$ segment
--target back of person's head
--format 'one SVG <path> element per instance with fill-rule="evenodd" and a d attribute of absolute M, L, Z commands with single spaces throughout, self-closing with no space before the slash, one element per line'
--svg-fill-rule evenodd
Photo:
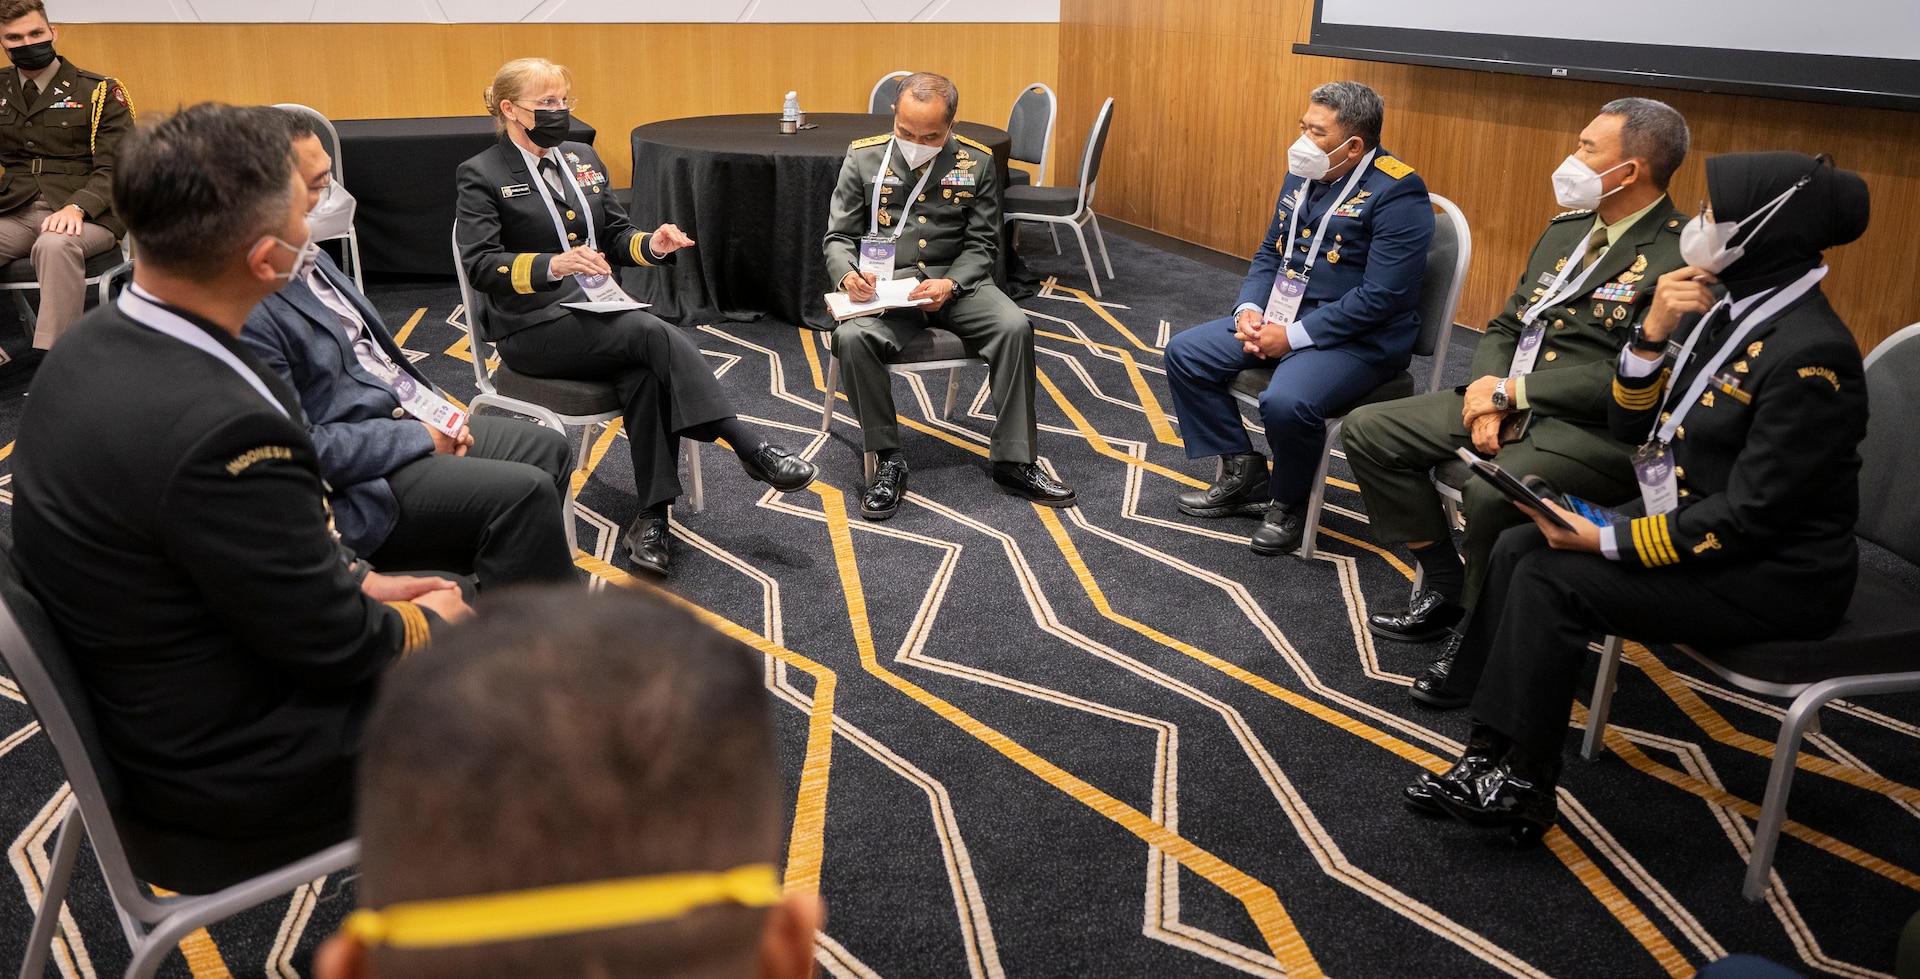
<path fill-rule="evenodd" d="M 1384 101 L 1375 90 L 1358 81 L 1337 81 L 1320 85 L 1310 92 L 1309 103 L 1326 106 L 1334 111 L 1337 123 L 1341 126 L 1347 138 L 1358 136 L 1366 149 L 1371 150 L 1379 146 L 1384 120 Z"/>
<path fill-rule="evenodd" d="M 476 617 L 390 670 L 366 726 L 359 787 L 360 911 L 322 953 L 320 975 L 480 979 L 488 977 L 739 977 L 808 974 L 819 905 L 812 895 L 781 897 L 772 871 L 783 841 L 783 809 L 760 657 L 657 593 L 554 587 L 489 595 Z M 524 923 L 553 908 L 562 921 L 539 937 L 508 937 L 475 922 L 474 895 L 518 901 L 502 919 Z M 603 885 L 651 888 L 654 899 L 686 898 L 693 907 L 680 915 L 627 914 Z M 420 947 L 422 912 L 458 920 L 465 934 L 449 945 Z M 527 891 L 564 887 L 546 899 Z M 663 875 L 694 875 L 691 885 Z"/>
<path fill-rule="evenodd" d="M 280 235 L 286 229 L 294 188 L 292 153 L 284 111 L 264 106 L 239 107 L 205 102 L 135 129 L 117 146 L 112 194 L 114 213 L 124 221 L 137 246 L 137 261 L 189 280 L 210 281 L 228 272 L 264 236 Z"/>
<path fill-rule="evenodd" d="M 896 106 L 901 99 L 911 96 L 914 101 L 930 105 L 937 103 L 943 105 L 945 118 L 949 124 L 953 121 L 957 112 L 959 94 L 954 83 L 945 76 L 930 72 L 915 72 L 901 78 L 896 93 Z"/>
<path fill-rule="evenodd" d="M 1690 130 L 1683 116 L 1666 103 L 1649 98 L 1630 97 L 1613 100 L 1602 107 L 1601 114 L 1622 116 L 1620 137 L 1622 158 L 1644 158 L 1651 169 L 1650 180 L 1654 187 L 1664 191 L 1684 160 L 1690 146 Z"/>

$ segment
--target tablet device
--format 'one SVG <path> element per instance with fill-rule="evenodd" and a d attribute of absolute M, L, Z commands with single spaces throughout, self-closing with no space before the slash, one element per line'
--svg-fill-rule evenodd
<path fill-rule="evenodd" d="M 1488 483 L 1507 497 L 1531 512 L 1539 514 L 1551 524 L 1570 531 L 1574 529 L 1565 519 L 1545 504 L 1542 498 L 1518 479 L 1491 461 L 1481 458 L 1465 447 L 1456 450 L 1459 456 L 1474 474 Z"/>
<path fill-rule="evenodd" d="M 1600 527 L 1612 526 L 1615 519 L 1615 512 L 1610 508 L 1599 505 L 1567 493 L 1563 498 L 1567 509 Z"/>

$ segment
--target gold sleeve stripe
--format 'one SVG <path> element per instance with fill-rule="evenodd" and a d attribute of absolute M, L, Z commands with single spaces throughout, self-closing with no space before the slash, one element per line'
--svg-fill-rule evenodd
<path fill-rule="evenodd" d="M 427 646 L 430 641 L 430 629 L 425 614 L 418 605 L 410 601 L 392 601 L 384 603 L 393 609 L 401 616 L 403 627 L 403 644 L 402 655 L 410 654 Z"/>
<path fill-rule="evenodd" d="M 1635 390 L 1628 388 L 1616 377 L 1613 384 L 1613 393 L 1615 401 L 1624 408 L 1636 411 L 1653 408 L 1658 403 L 1663 386 L 1658 384 L 1643 390 Z"/>
<path fill-rule="evenodd" d="M 1666 556 L 1668 563 L 1677 564 L 1681 560 L 1671 537 L 1672 522 L 1668 515 L 1663 515 L 1656 519 L 1656 527 L 1659 545 Z"/>
<path fill-rule="evenodd" d="M 1665 515 L 1636 518 L 1630 525 L 1636 552 L 1646 567 L 1660 567 L 1678 563 L 1679 559 L 1671 541 L 1669 523 Z"/>
<path fill-rule="evenodd" d="M 531 277 L 533 263 L 536 257 L 536 253 L 521 253 L 516 256 L 512 264 L 511 275 L 512 286 L 516 293 L 525 295 L 534 293 Z"/>
<path fill-rule="evenodd" d="M 648 243 L 652 233 L 640 233 L 634 235 L 630 240 L 630 253 L 635 262 L 641 265 L 650 267 L 655 264 L 648 255 Z"/>

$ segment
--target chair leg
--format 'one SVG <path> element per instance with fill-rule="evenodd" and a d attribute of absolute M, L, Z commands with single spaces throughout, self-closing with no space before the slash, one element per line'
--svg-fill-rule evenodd
<path fill-rule="evenodd" d="M 1073 231 L 1078 241 L 1093 292 L 1096 298 L 1101 297 L 1101 288 L 1099 284 L 1097 275 L 1091 261 L 1091 257 L 1081 225 L 1076 223 L 1068 225 Z"/>
<path fill-rule="evenodd" d="M 960 379 L 960 367 L 950 368 L 949 381 L 946 395 L 943 419 L 950 420 L 955 406 Z"/>
<path fill-rule="evenodd" d="M 1056 255 L 1063 254 L 1060 240 L 1058 234 L 1058 224 L 1049 222 L 1047 226 L 1056 249 Z"/>
<path fill-rule="evenodd" d="M 1423 590 L 1425 573 L 1424 567 L 1416 562 L 1415 569 L 1415 574 L 1411 588 L 1411 596 L 1416 596 Z"/>
<path fill-rule="evenodd" d="M 1762 900 L 1768 888 L 1771 867 L 1784 818 L 1787 799 L 1796 770 L 1797 753 L 1808 724 L 1818 717 L 1818 710 L 1829 697 L 1817 687 L 1797 697 L 1784 716 L 1776 745 L 1760 816 L 1754 828 L 1754 844 L 1742 893 L 1752 903 Z"/>
<path fill-rule="evenodd" d="M 21 979 L 42 979 L 51 950 L 51 943 L 58 928 L 62 910 L 84 830 L 77 804 L 68 810 L 57 837 L 52 864 L 44 885 L 42 899 L 28 940 L 20 974 Z"/>
<path fill-rule="evenodd" d="M 701 513 L 704 508 L 704 492 L 699 447 L 698 441 L 683 438 L 681 442 L 682 452 L 686 460 L 689 477 L 690 489 L 688 495 L 689 509 L 694 513 Z"/>
<path fill-rule="evenodd" d="M 1326 419 L 1326 436 L 1320 461 L 1317 467 L 1305 517 L 1303 534 L 1299 553 L 1302 558 L 1310 560 L 1314 557 L 1316 542 L 1324 500 L 1326 481 L 1332 455 L 1332 446 L 1342 424 L 1342 418 Z"/>
<path fill-rule="evenodd" d="M 1097 215 L 1089 209 L 1088 214 L 1089 222 L 1094 232 L 1095 239 L 1098 244 L 1109 279 L 1113 279 L 1114 275 L 1108 253 L 1104 241 L 1104 236 L 1098 224 Z"/>
<path fill-rule="evenodd" d="M 1604 736 L 1612 698 L 1615 690 L 1618 666 L 1621 657 L 1622 637 L 1610 634 L 1604 641 L 1594 691 L 1590 701 L 1581 754 L 1582 758 L 1589 761 L 1596 760 L 1604 749 Z"/>
<path fill-rule="evenodd" d="M 37 310 L 27 299 L 25 294 L 27 290 L 11 290 L 21 321 L 25 328 L 29 340 L 31 341 L 37 328 Z"/>
<path fill-rule="evenodd" d="M 877 454 L 866 450 L 863 454 L 863 465 L 866 485 L 871 487 L 877 466 Z"/>
<path fill-rule="evenodd" d="M 839 380 L 839 361 L 830 351 L 828 361 L 825 384 L 826 389 L 820 430 L 824 432 L 829 430 L 833 417 L 835 397 L 838 390 Z"/>
<path fill-rule="evenodd" d="M 569 476 L 569 484 L 564 509 L 566 521 L 566 535 L 570 553 L 578 549 L 576 521 L 578 487 L 572 475 L 586 471 L 596 430 L 601 426 L 595 425 L 588 425 L 582 428 L 580 446 L 573 471 Z"/>

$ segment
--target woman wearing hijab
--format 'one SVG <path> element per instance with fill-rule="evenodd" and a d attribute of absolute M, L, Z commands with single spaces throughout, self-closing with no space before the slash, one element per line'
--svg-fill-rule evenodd
<path fill-rule="evenodd" d="M 684 333 L 636 307 L 608 312 L 583 311 L 567 304 L 632 302 L 619 290 L 615 268 L 666 264 L 677 249 L 695 244 L 672 223 L 647 233 L 634 229 L 608 184 L 607 168 L 588 144 L 565 141 L 575 100 L 570 96 L 571 75 L 566 68 L 536 57 L 503 65 L 483 98 L 501 134 L 497 144 L 463 163 L 457 172 L 457 257 L 474 288 L 489 297 L 479 328 L 513 370 L 530 376 L 612 381 L 620 398 L 641 511 L 622 537 L 636 567 L 664 575 L 669 569 L 668 506 L 680 494 L 677 449 L 680 436 L 710 442 L 725 438 L 749 476 L 787 493 L 802 489 L 817 475 L 813 464 L 766 440 L 738 418 L 699 349 Z"/>
<path fill-rule="evenodd" d="M 1820 638 L 1835 629 L 1849 604 L 1855 578 L 1859 455 L 1868 409 L 1858 343 L 1821 293 L 1821 251 L 1858 239 L 1868 223 L 1868 190 L 1858 175 L 1796 152 L 1719 155 L 1706 163 L 1711 207 L 1682 230 L 1681 252 L 1688 265 L 1659 278 L 1654 302 L 1619 361 L 1609 416 L 1614 437 L 1642 447 L 1635 457 L 1643 497 L 1602 524 L 1549 504 L 1573 530 L 1542 519 L 1502 534 L 1455 668 L 1479 673 L 1463 757 L 1445 774 L 1424 773 L 1402 792 L 1410 809 L 1509 830 L 1519 843 L 1533 843 L 1552 825 L 1570 702 L 1595 635 L 1618 634 L 1649 642 L 1727 645 L 1779 637 Z"/>

